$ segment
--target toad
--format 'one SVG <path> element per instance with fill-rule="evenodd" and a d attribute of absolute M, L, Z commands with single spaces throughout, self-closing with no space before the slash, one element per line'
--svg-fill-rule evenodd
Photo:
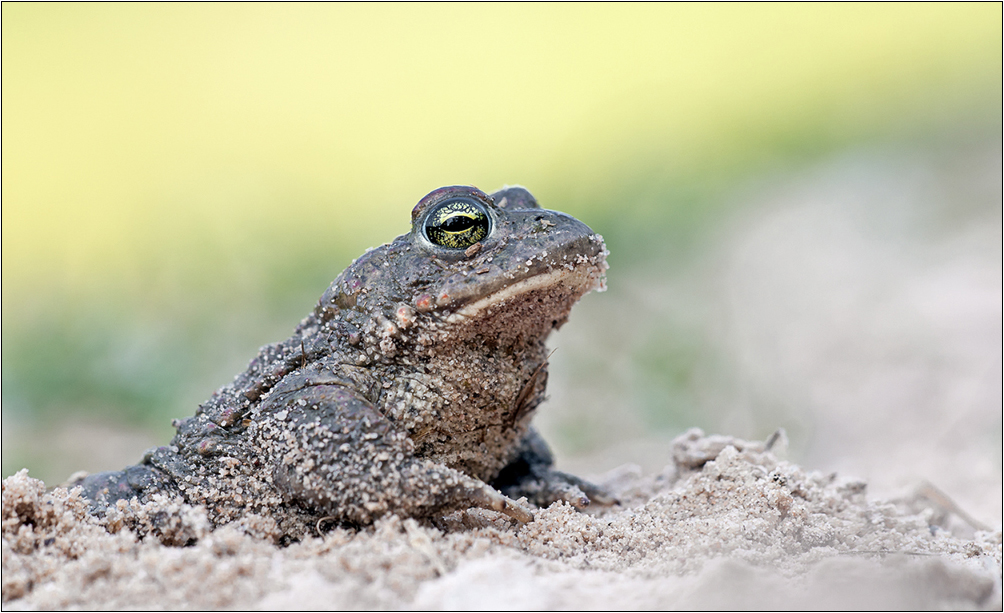
<path fill-rule="evenodd" d="M 533 519 L 533 509 L 562 500 L 578 508 L 609 500 L 597 486 L 553 469 L 551 451 L 530 423 L 544 396 L 549 355 L 544 340 L 567 320 L 571 308 L 586 292 L 605 289 L 606 251 L 603 238 L 569 215 L 540 208 L 533 196 L 522 187 L 508 187 L 489 195 L 473 187 L 453 186 L 432 191 L 412 209 L 412 231 L 365 253 L 337 277 L 287 341 L 266 346 L 231 383 L 222 387 L 190 417 L 173 422 L 177 432 L 170 445 L 149 450 L 138 465 L 76 479 L 97 512 L 119 501 L 167 493 L 206 508 L 217 526 L 251 514 L 273 517 L 281 529 L 295 534 L 321 516 L 345 525 L 366 525 L 387 513 L 428 519 L 471 506 L 497 511 L 522 523 Z"/>

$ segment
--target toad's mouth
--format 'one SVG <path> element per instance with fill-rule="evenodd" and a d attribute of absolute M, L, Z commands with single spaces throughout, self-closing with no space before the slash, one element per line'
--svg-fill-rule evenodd
<path fill-rule="evenodd" d="M 607 267 L 604 261 L 597 265 L 582 265 L 575 267 L 552 269 L 524 278 L 465 305 L 447 317 L 448 323 L 457 323 L 490 315 L 512 303 L 522 300 L 532 295 L 543 311 L 551 311 L 549 307 L 568 308 L 584 295 L 594 290 L 605 291 L 605 271 Z"/>

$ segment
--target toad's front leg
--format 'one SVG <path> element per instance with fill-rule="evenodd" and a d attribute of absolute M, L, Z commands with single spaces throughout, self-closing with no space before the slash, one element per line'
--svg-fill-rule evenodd
<path fill-rule="evenodd" d="M 349 387 L 335 384 L 305 386 L 275 395 L 266 401 L 256 422 L 256 441 L 273 468 L 273 483 L 288 500 L 301 502 L 344 521 L 366 525 L 387 512 L 406 516 L 433 516 L 464 508 L 477 507 L 495 510 L 522 522 L 532 521 L 533 516 L 528 508 L 506 497 L 484 482 L 441 464 L 413 456 L 413 443 L 364 398 Z"/>

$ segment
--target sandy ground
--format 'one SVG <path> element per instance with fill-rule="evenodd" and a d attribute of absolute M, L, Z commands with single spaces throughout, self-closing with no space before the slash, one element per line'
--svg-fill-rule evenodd
<path fill-rule="evenodd" d="M 869 500 L 865 483 L 830 474 L 807 471 L 764 450 L 764 444 L 691 431 L 672 441 L 673 463 L 657 474 L 642 474 L 638 467 L 624 466 L 605 475 L 604 483 L 619 495 L 622 505 L 586 514 L 558 504 L 539 512 L 535 521 L 522 525 L 485 510 L 456 513 L 434 526 L 392 516 L 359 533 L 322 526 L 317 536 L 284 547 L 252 537 L 231 524 L 210 533 L 204 511 L 167 499 L 140 506 L 121 505 L 100 520 L 87 514 L 85 501 L 62 487 L 50 491 L 23 471 L 3 481 L 3 598 L 5 610 L 66 608 L 465 609 L 783 608 L 837 609 L 1002 608 L 1001 530 L 979 530 L 953 512 L 949 501 L 931 490 L 902 500 Z"/>

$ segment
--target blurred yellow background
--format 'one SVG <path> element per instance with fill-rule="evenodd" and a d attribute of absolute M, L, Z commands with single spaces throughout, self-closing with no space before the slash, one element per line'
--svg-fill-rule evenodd
<path fill-rule="evenodd" d="M 669 266 L 714 227 L 736 186 L 781 172 L 797 171 L 844 150 L 884 145 L 938 149 L 944 141 L 999 141 L 1001 109 L 1001 4 L 386 4 L 3 4 L 2 248 L 4 476 L 27 464 L 35 475 L 59 481 L 87 454 L 58 459 L 46 440 L 65 450 L 100 445 L 100 423 L 166 442 L 169 417 L 185 415 L 251 358 L 257 345 L 285 338 L 335 275 L 365 249 L 407 231 L 409 209 L 423 194 L 444 184 L 474 184 L 488 191 L 507 183 L 527 185 L 545 206 L 574 214 L 608 237 L 612 253 L 611 300 L 618 300 L 617 273 Z M 686 426 L 682 419 L 653 421 L 671 429 Z"/>

